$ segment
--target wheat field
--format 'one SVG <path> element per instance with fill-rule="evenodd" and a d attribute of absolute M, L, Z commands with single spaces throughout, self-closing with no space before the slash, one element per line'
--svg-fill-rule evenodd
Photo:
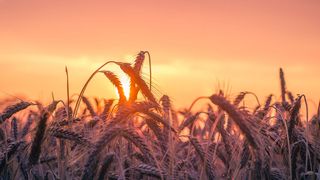
<path fill-rule="evenodd" d="M 222 91 L 206 96 L 201 96 L 185 109 L 176 110 L 170 100 L 169 96 L 156 97 L 152 91 L 152 81 L 145 81 L 141 74 L 142 66 L 148 58 L 149 53 L 141 50 L 132 64 L 128 63 L 111 61 L 104 64 L 95 71 L 85 84 L 76 98 L 68 98 L 64 100 L 54 100 L 49 104 L 20 100 L 2 100 L 0 104 L 1 111 L 0 118 L 0 180 L 17 179 L 42 179 L 49 180 L 80 179 L 84 180 L 93 179 L 97 180 L 110 179 L 188 179 L 192 180 L 203 179 L 268 179 L 272 180 L 291 179 L 320 179 L 320 142 L 318 138 L 320 134 L 320 111 L 314 115 L 302 115 L 302 108 L 307 108 L 306 97 L 302 95 L 295 95 L 286 88 L 285 74 L 280 67 L 279 80 L 281 87 L 281 99 L 277 100 L 273 94 L 268 95 L 260 102 L 257 97 L 257 107 L 253 109 L 247 108 L 243 102 L 247 96 L 255 96 L 253 92 L 241 91 L 236 98 L 231 98 Z M 107 79 L 116 87 L 120 99 L 102 99 L 85 96 L 85 90 L 94 75 L 103 73 Z M 130 90 L 127 98 L 121 80 L 115 73 L 103 69 L 106 64 L 116 64 L 130 79 Z M 194 111 L 192 106 L 203 103 L 207 107 L 200 111 Z M 208 101 L 197 101 L 201 99 Z"/>

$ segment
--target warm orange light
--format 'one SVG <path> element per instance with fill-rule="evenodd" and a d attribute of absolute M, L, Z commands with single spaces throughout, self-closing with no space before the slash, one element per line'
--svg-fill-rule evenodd
<path fill-rule="evenodd" d="M 124 94 L 127 100 L 129 99 L 130 93 L 130 80 L 128 76 L 124 75 L 120 77 L 120 81 L 121 83 L 123 88 Z M 116 93 L 119 98 L 119 94 L 117 89 L 116 88 Z"/>

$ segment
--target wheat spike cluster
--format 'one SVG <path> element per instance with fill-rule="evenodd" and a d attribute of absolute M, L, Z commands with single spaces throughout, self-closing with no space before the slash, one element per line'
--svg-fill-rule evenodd
<path fill-rule="evenodd" d="M 267 95 L 265 101 L 260 104 L 258 99 L 256 108 L 247 108 L 244 102 L 247 96 L 256 95 L 252 92 L 242 91 L 235 97 L 227 96 L 222 90 L 196 99 L 189 108 L 178 110 L 174 108 L 169 96 L 165 95 L 158 97 L 153 93 L 152 84 L 150 54 L 146 51 L 141 51 L 132 63 L 109 61 L 94 71 L 77 96 L 73 99 L 68 96 L 67 100 L 53 100 L 49 105 L 25 100 L 13 101 L 0 101 L 0 180 L 20 179 L 25 180 L 31 179 L 40 180 L 67 180 L 140 179 L 147 180 L 160 179 L 189 180 L 238 179 L 251 180 L 262 179 L 271 180 L 300 179 L 311 180 L 320 179 L 320 106 L 317 114 L 310 116 L 304 110 L 309 111 L 305 95 L 292 93 L 287 88 L 284 71 L 280 67 L 279 76 L 281 88 L 279 92 L 281 96 L 278 101 L 273 94 Z M 92 79 L 96 75 L 103 75 L 114 85 L 118 92 L 119 99 L 98 98 L 85 96 L 85 91 Z M 108 64 L 116 64 L 130 79 L 130 97 L 125 96 L 123 84 L 117 74 L 108 70 Z M 147 58 L 149 59 L 150 75 L 150 81 L 146 81 L 141 72 Z M 202 104 L 204 108 L 200 111 L 196 111 L 192 108 L 195 103 Z"/>

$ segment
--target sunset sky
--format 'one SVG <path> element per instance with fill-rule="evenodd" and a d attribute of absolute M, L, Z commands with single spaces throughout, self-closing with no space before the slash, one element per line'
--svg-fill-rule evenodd
<path fill-rule="evenodd" d="M 280 66 L 284 68 L 288 89 L 294 93 L 306 94 L 310 101 L 310 106 L 315 106 L 320 97 L 320 0 L 301 1 L 290 0 L 260 1 L 200 1 L 183 0 L 169 1 L 96 1 L 72 0 L 68 1 L 50 0 L 0 0 L 0 97 L 11 95 L 23 95 L 32 99 L 50 100 L 52 91 L 57 99 L 66 99 L 66 88 L 65 65 L 69 69 L 72 94 L 79 93 L 83 85 L 92 72 L 101 64 L 109 60 L 121 60 L 132 62 L 141 49 L 151 53 L 155 94 L 159 97 L 163 94 L 168 94 L 177 108 L 187 106 L 197 97 L 212 94 L 220 87 L 228 91 L 231 97 L 245 90 L 255 92 L 262 101 L 270 92 L 279 96 L 279 88 L 278 71 Z M 85 95 L 110 98 L 115 96 L 115 90 L 101 73 L 91 83 Z M 148 62 L 143 68 L 144 76 L 148 78 Z M 116 70 L 116 66 L 107 66 L 106 69 Z"/>

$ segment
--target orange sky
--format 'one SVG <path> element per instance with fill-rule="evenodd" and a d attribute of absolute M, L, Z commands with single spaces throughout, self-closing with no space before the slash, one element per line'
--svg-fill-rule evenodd
<path fill-rule="evenodd" d="M 57 98 L 65 99 L 65 65 L 69 67 L 72 93 L 78 93 L 87 78 L 94 69 L 107 60 L 131 60 L 141 50 L 147 50 L 151 53 L 153 64 L 153 76 L 157 95 L 166 94 L 170 95 L 177 107 L 189 105 L 194 98 L 216 92 L 218 86 L 230 89 L 230 95 L 246 90 L 256 92 L 262 100 L 270 93 L 279 94 L 278 67 L 284 68 L 289 90 L 295 93 L 305 93 L 309 99 L 317 102 L 320 96 L 319 72 L 320 62 L 320 1 L 315 0 L 303 1 L 286 0 L 276 1 L 196 1 L 187 0 L 169 1 L 100 1 L 86 0 L 68 1 L 46 0 L 0 0 L 0 97 L 8 94 L 23 94 L 34 99 L 49 100 L 53 91 Z M 89 87 L 87 95 L 97 95 L 101 97 L 114 97 L 114 90 L 103 75 L 99 75 Z M 143 73 L 147 76 L 148 72 L 146 65 Z"/>

